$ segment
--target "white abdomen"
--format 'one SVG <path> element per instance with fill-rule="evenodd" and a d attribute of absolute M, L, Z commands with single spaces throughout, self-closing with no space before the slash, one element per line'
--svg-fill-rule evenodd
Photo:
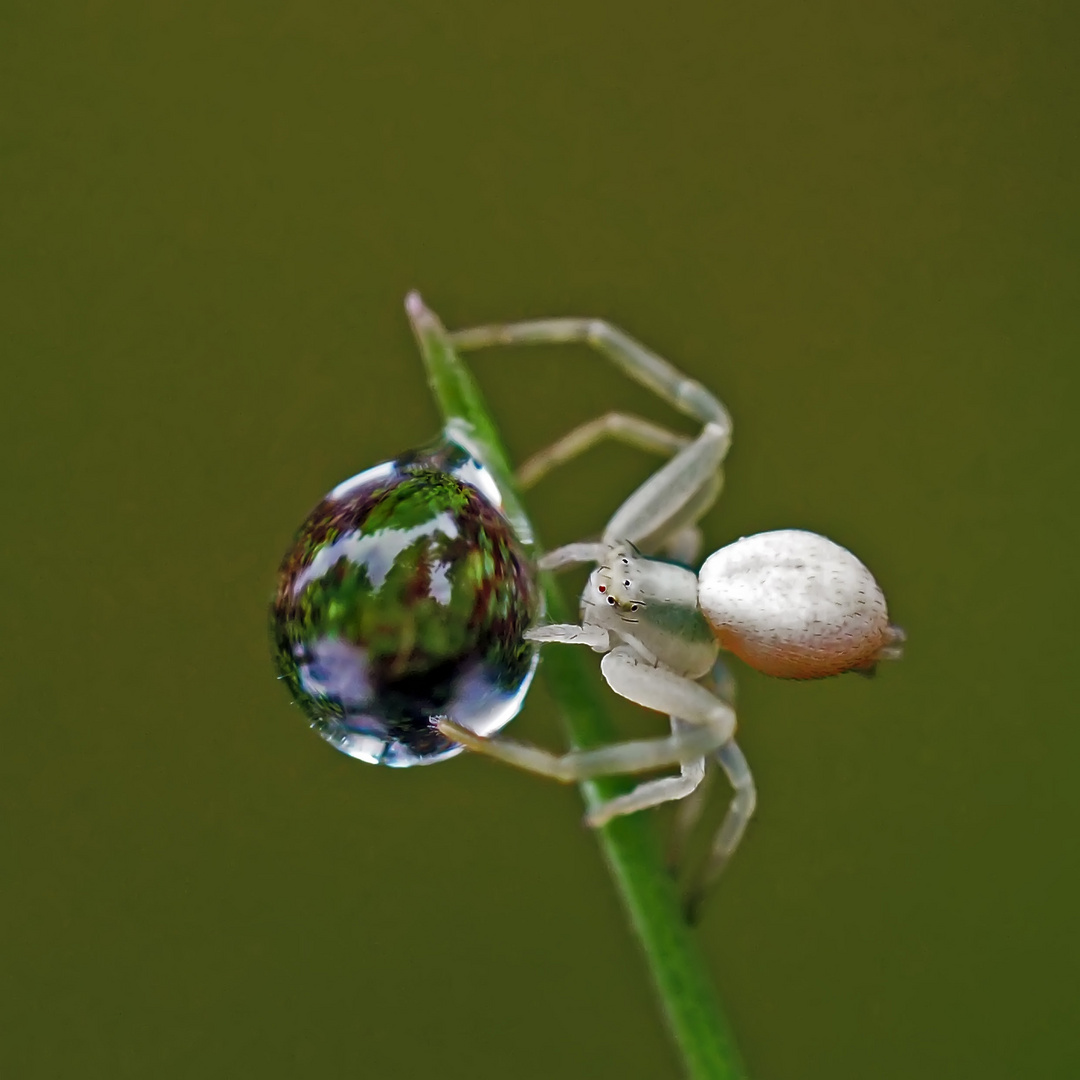
<path fill-rule="evenodd" d="M 884 595 L 869 570 L 851 552 L 819 535 L 799 530 L 778 530 L 744 538 L 710 555 L 700 571 L 699 603 L 721 646 L 765 674 L 790 678 L 817 678 L 859 668 L 868 669 L 896 636 L 889 625 Z"/>

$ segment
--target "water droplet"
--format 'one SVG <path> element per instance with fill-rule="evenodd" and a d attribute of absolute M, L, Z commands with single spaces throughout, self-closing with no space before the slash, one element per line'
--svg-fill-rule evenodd
<path fill-rule="evenodd" d="M 336 486 L 305 520 L 283 561 L 271 613 L 271 630 L 279 673 L 316 730 L 337 749 L 363 761 L 401 767 L 441 760 L 461 750 L 432 727 L 432 719 L 444 715 L 487 736 L 499 730 L 519 712 L 536 667 L 537 651 L 522 635 L 538 613 L 539 597 L 532 563 L 503 513 L 498 488 L 490 474 L 465 448 L 447 440 L 367 470 Z"/>

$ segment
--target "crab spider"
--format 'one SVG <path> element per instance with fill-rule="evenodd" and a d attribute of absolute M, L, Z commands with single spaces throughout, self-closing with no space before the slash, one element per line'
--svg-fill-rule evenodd
<path fill-rule="evenodd" d="M 731 438 L 731 420 L 725 407 L 712 393 L 617 328 L 600 320 L 569 318 L 480 327 L 451 334 L 454 345 L 462 351 L 498 345 L 576 343 L 591 345 L 623 372 L 702 425 L 693 439 L 630 415 L 613 412 L 575 429 L 524 464 L 519 475 L 524 486 L 533 484 L 553 468 L 608 438 L 671 457 L 614 512 L 598 541 L 568 544 L 541 557 L 539 568 L 556 571 L 580 564 L 594 564 L 581 598 L 581 623 L 533 626 L 524 636 L 538 643 L 586 645 L 601 654 L 601 674 L 616 694 L 670 717 L 669 736 L 559 754 L 499 737 L 484 737 L 447 718 L 436 722 L 441 733 L 473 750 L 566 783 L 603 775 L 639 773 L 678 766 L 679 774 L 645 781 L 628 793 L 593 806 L 585 819 L 591 825 L 691 795 L 703 781 L 707 757 L 715 757 L 733 787 L 733 797 L 699 880 L 696 894 L 722 870 L 741 840 L 757 801 L 752 773 L 735 740 L 736 718 L 730 696 L 716 675 L 719 650 L 729 651 L 765 674 L 796 679 L 818 678 L 852 670 L 870 673 L 878 660 L 899 658 L 903 633 L 889 623 L 884 596 L 870 572 L 853 554 L 822 536 L 795 529 L 748 536 L 709 555 L 698 573 L 669 559 L 694 564 L 700 548 L 698 522 L 719 496 L 723 463 Z M 685 830 L 697 815 L 692 803 L 679 824 Z"/>

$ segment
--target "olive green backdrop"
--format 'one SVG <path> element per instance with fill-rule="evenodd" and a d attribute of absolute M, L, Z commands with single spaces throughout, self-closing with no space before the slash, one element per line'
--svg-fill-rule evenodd
<path fill-rule="evenodd" d="M 679 1072 L 575 792 L 475 759 L 398 773 L 351 762 L 313 736 L 272 677 L 264 620 L 276 565 L 302 516 L 336 481 L 432 436 L 437 422 L 400 304 L 415 286 L 450 325 L 547 314 L 600 314 L 624 326 L 720 392 L 736 418 L 726 497 L 706 524 L 710 547 L 761 529 L 795 525 L 822 531 L 855 550 L 877 573 L 910 640 L 908 657 L 876 678 L 787 685 L 739 669 L 742 742 L 759 778 L 760 817 L 706 912 L 700 935 L 756 1080 L 1079 1076 L 1077 605 L 1078 94 L 1075 5 L 951 0 L 905 4 L 489 4 L 6 2 L 0 10 L 0 282 L 3 470 L 2 1074 L 6 1077 L 668 1078 Z M 475 367 L 517 457 L 611 406 L 671 416 L 583 350 L 477 356 Z M 589 535 L 651 464 L 643 455 L 608 446 L 544 484 L 530 502 L 550 544 Z M 514 730 L 554 746 L 562 737 L 539 687 Z M 651 719 L 619 707 L 627 731 L 650 731 Z"/>

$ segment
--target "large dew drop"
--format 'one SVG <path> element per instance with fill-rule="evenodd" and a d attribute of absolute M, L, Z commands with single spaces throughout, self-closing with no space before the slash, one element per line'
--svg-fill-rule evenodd
<path fill-rule="evenodd" d="M 366 762 L 402 767 L 438 761 L 462 750 L 433 729 L 431 719 L 444 715 L 486 736 L 498 731 L 519 712 L 536 667 L 537 651 L 522 636 L 537 614 L 539 600 L 532 564 L 501 510 L 501 495 L 489 472 L 469 452 L 451 441 L 370 468 L 336 487 L 309 515 L 283 561 L 271 614 L 271 630 L 279 674 L 317 731 L 340 751 Z"/>

